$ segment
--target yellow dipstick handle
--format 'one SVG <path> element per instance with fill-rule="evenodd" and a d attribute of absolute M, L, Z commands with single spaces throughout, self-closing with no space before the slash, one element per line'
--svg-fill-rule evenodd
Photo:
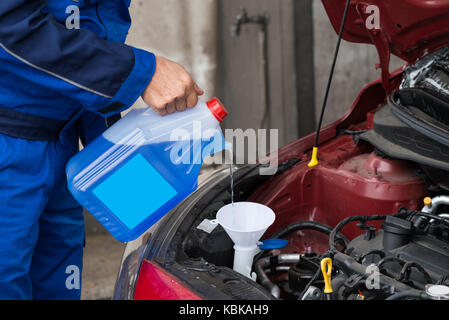
<path fill-rule="evenodd" d="M 310 167 L 314 167 L 318 165 L 319 164 L 318 157 L 318 149 L 319 148 L 315 147 L 313 149 L 311 160 L 308 165 Z"/>
<path fill-rule="evenodd" d="M 330 258 L 326 258 L 321 261 L 321 270 L 323 274 L 325 285 L 324 293 L 329 294 L 333 293 L 333 290 L 331 284 L 332 264 L 332 259 Z"/>

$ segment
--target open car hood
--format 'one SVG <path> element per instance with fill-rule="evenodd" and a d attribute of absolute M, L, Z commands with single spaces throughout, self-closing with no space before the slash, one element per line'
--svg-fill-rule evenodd
<path fill-rule="evenodd" d="M 394 54 L 409 63 L 414 63 L 419 59 L 441 48 L 449 45 L 449 0 L 351 0 L 350 6 L 343 36 L 345 40 L 352 42 L 374 44 L 378 51 L 380 59 L 379 66 L 382 70 L 382 82 L 387 92 L 391 92 L 393 86 L 389 83 L 390 75 L 389 71 L 390 55 Z M 347 0 L 322 0 L 326 11 L 334 28 L 338 32 Z M 378 19 L 374 20 L 377 9 Z"/>

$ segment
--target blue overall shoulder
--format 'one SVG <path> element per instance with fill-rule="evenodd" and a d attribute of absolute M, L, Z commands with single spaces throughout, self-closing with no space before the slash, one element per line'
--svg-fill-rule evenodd
<path fill-rule="evenodd" d="M 106 9 L 110 5 L 103 5 L 104 1 L 96 0 L 99 14 L 110 13 L 106 23 L 104 39 L 96 33 L 85 28 L 77 29 L 68 29 L 58 16 L 50 12 L 52 1 L 42 0 L 1 0 L 0 5 L 0 72 L 8 75 L 8 80 L 17 84 L 6 99 L 14 102 L 14 95 L 20 96 L 27 94 L 29 85 L 33 87 L 32 91 L 36 93 L 36 88 L 45 93 L 54 92 L 56 97 L 60 96 L 62 101 L 69 99 L 77 102 L 85 109 L 107 117 L 127 109 L 138 99 L 151 80 L 155 70 L 155 58 L 152 53 L 134 48 L 115 40 L 124 40 L 129 25 L 124 12 L 121 26 L 119 20 L 114 21 L 111 13 L 113 8 Z M 110 0 L 110 3 L 125 4 L 116 8 L 124 11 L 130 1 L 118 0 Z M 37 106 L 42 104 L 39 95 L 33 95 Z M 7 106 L 7 102 L 0 99 L 0 105 Z M 81 0 L 80 6 L 88 0 Z M 114 24 L 116 28 L 110 28 Z"/>

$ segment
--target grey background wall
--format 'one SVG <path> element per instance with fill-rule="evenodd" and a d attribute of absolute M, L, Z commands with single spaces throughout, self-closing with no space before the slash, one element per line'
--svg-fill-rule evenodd
<path fill-rule="evenodd" d="M 342 41 L 339 57 L 334 76 L 332 90 L 328 102 L 327 112 L 324 119 L 324 123 L 329 123 L 337 119 L 342 116 L 352 103 L 364 85 L 379 78 L 380 78 L 380 70 L 376 70 L 375 66 L 379 61 L 376 49 L 373 45 L 359 44 Z M 317 122 L 319 117 L 319 110 L 322 104 L 330 70 L 337 39 L 337 35 L 332 27 L 321 1 L 317 0 L 311 0 L 313 3 L 313 12 L 314 34 L 315 45 L 314 49 L 315 63 L 315 97 L 317 113 L 316 114 Z M 399 67 L 404 63 L 398 58 L 392 57 L 390 71 Z"/>
<path fill-rule="evenodd" d="M 230 39 L 229 28 L 240 8 L 245 6 L 252 15 L 268 11 L 271 17 L 269 28 L 269 40 L 271 84 L 271 127 L 280 129 L 280 144 L 285 144 L 313 130 L 314 122 L 311 127 L 301 128 L 301 117 L 310 117 L 310 112 L 304 112 L 313 107 L 313 117 L 317 122 L 337 38 L 320 0 L 296 0 L 296 11 L 300 11 L 295 19 L 295 0 L 133 0 L 131 8 L 133 23 L 128 39 L 128 43 L 154 52 L 179 62 L 189 70 L 196 80 L 206 91 L 206 99 L 219 93 L 228 103 L 233 115 L 224 125 L 230 128 L 253 128 L 259 126 L 262 111 L 257 107 L 259 94 L 255 90 L 260 80 L 257 69 L 258 53 L 257 28 L 248 26 L 243 32 L 243 39 Z M 342 115 L 347 110 L 364 84 L 379 78 L 380 72 L 373 67 L 379 61 L 374 46 L 350 43 L 343 41 L 324 123 L 329 123 Z M 301 55 L 294 57 L 295 42 L 302 42 L 296 49 L 299 54 L 307 52 L 306 46 L 311 46 L 312 60 L 314 71 L 312 75 L 305 69 L 309 62 L 302 65 Z M 314 100 L 294 89 L 299 76 L 301 81 L 299 89 L 313 90 Z M 397 59 L 393 59 L 392 68 L 399 67 L 402 63 Z M 303 31 L 294 35 L 293 28 L 299 24 Z M 306 15 L 312 16 L 311 25 L 307 30 Z M 136 106 L 144 106 L 143 102 L 139 101 Z M 311 12 L 301 12 L 309 7 Z M 245 55 L 253 58 L 245 61 Z M 313 86 L 306 82 L 313 82 Z"/>
<path fill-rule="evenodd" d="M 181 63 L 194 77 L 197 82 L 206 92 L 206 98 L 212 97 L 216 90 L 216 31 L 217 26 L 216 19 L 216 0 L 133 0 L 131 6 L 131 12 L 133 23 L 128 38 L 128 43 Z M 139 101 L 137 106 L 142 106 L 143 102 Z"/>
<path fill-rule="evenodd" d="M 224 125 L 229 128 L 241 128 L 245 130 L 250 128 L 279 129 L 278 138 L 281 146 L 313 130 L 314 124 L 313 44 L 312 29 L 306 27 L 312 25 L 312 9 L 308 1 L 283 0 L 218 0 L 218 61 L 217 93 L 230 108 L 231 116 L 226 119 Z M 265 21 L 265 25 L 250 23 L 241 25 L 239 36 L 233 36 L 231 31 L 242 14 L 244 7 L 249 18 Z M 262 39 L 266 39 L 266 51 L 262 45 Z M 268 65 L 265 71 L 264 60 Z"/>

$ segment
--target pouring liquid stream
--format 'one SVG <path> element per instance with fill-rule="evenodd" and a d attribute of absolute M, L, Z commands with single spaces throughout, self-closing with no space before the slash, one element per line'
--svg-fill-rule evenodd
<path fill-rule="evenodd" d="M 230 152 L 229 153 L 230 158 L 229 162 L 230 170 L 230 182 L 231 196 L 232 206 L 234 206 L 234 173 L 233 164 L 234 160 L 233 151 L 233 144 L 231 143 L 227 143 L 226 146 L 226 151 Z"/>
<path fill-rule="evenodd" d="M 231 189 L 231 195 L 232 205 L 234 205 L 234 183 L 233 168 L 233 164 L 231 160 L 230 167 L 230 173 Z"/>

